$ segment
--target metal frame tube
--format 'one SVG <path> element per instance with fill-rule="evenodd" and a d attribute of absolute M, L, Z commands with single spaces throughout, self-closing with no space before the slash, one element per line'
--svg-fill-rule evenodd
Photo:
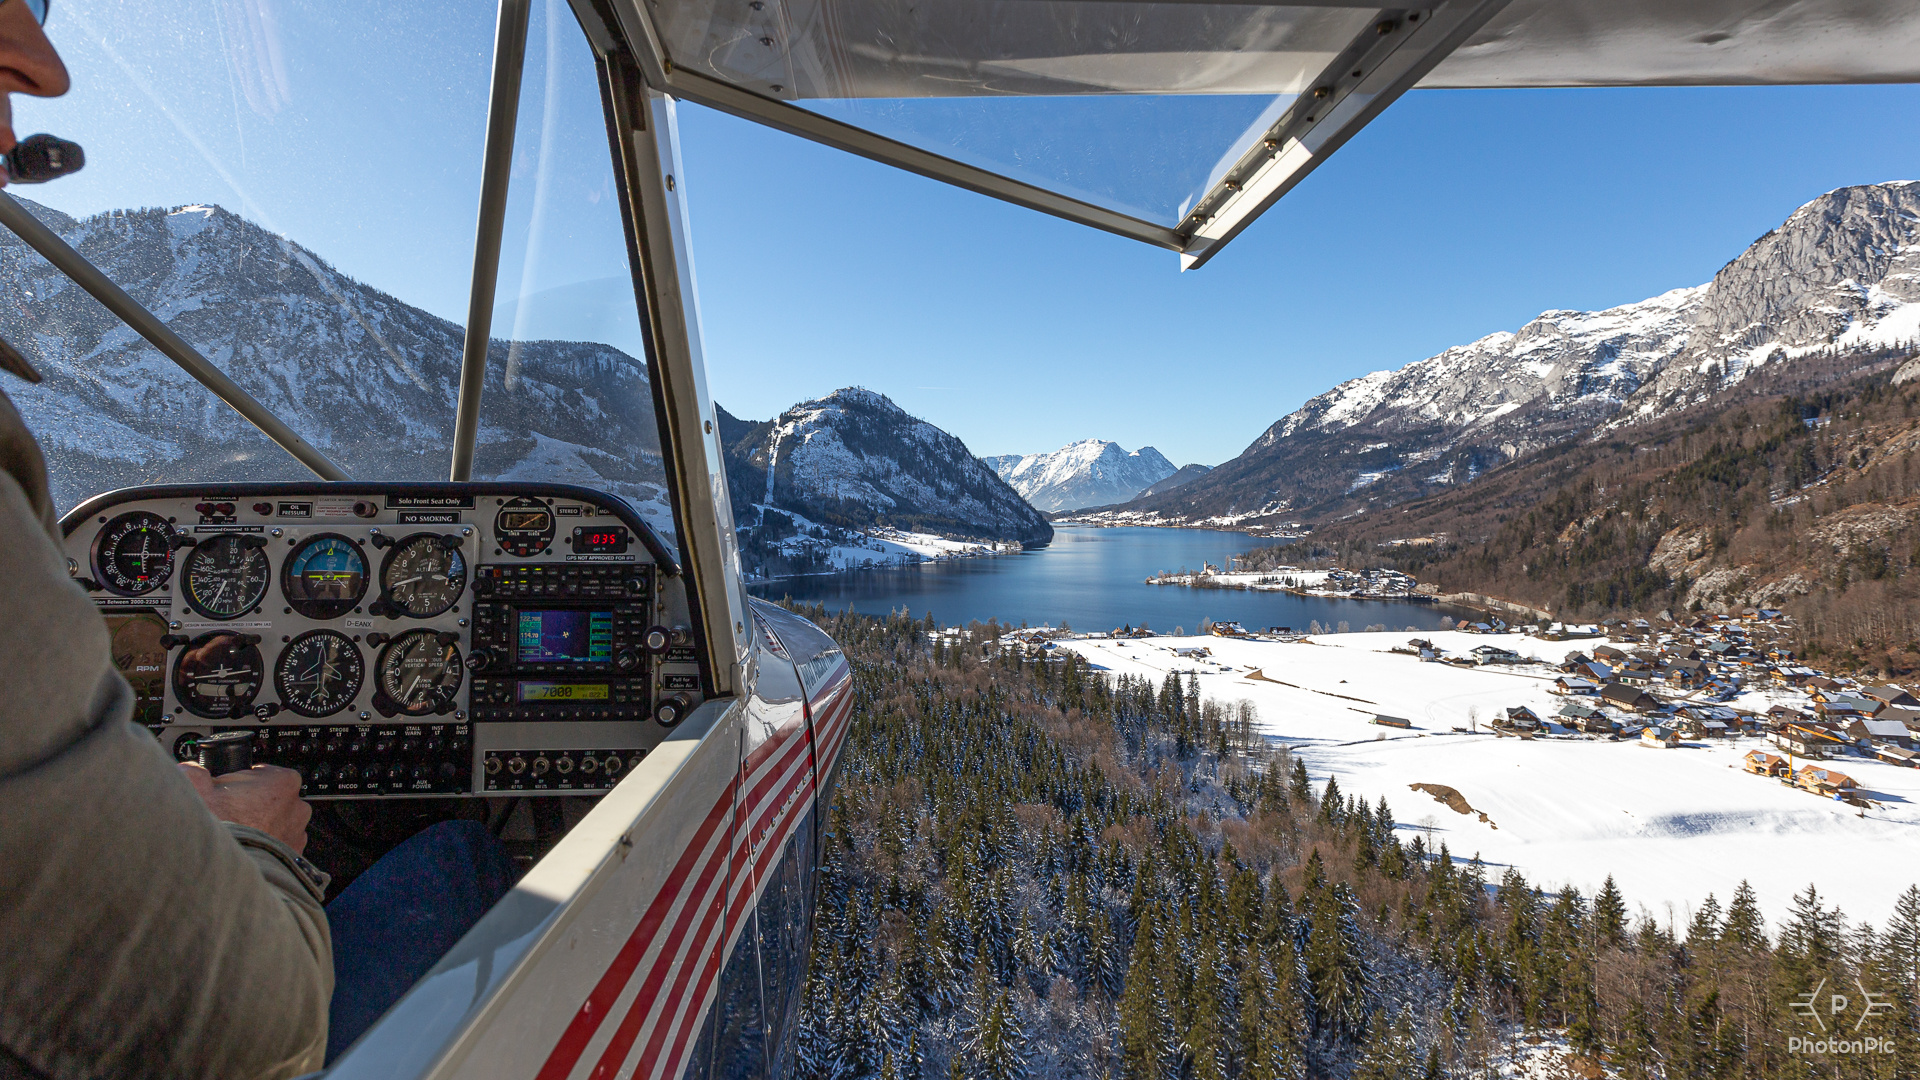
<path fill-rule="evenodd" d="M 687 220 L 673 100 L 647 84 L 630 54 L 617 52 L 601 58 L 604 100 L 621 187 L 621 202 L 648 353 L 648 364 L 683 562 L 691 576 L 689 590 L 706 649 L 713 696 L 739 694 L 748 644 L 747 605 L 722 450 L 707 380 Z"/>
<path fill-rule="evenodd" d="M 351 477 L 239 386 L 10 196 L 0 191 L 0 222 L 151 344 L 323 480 L 344 481 Z"/>
<path fill-rule="evenodd" d="M 531 0 L 499 0 L 496 40 L 476 232 L 468 318 L 466 323 L 453 438 L 450 480 L 471 480 L 479 420 L 479 411 L 488 353 L 504 218 L 507 204 Z"/>

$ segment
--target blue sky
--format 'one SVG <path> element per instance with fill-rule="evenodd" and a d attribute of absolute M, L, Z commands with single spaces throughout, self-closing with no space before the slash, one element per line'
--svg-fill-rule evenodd
<path fill-rule="evenodd" d="M 1339 381 L 1518 325 L 1544 309 L 1608 307 L 1701 281 L 1803 202 L 1838 185 L 1920 177 L 1920 87 L 1880 87 L 1415 93 L 1399 102 L 1202 270 L 1180 274 L 1175 256 L 855 158 L 692 106 L 680 115 L 709 366 L 716 399 L 738 415 L 758 419 L 842 385 L 867 385 L 964 439 L 976 453 L 1036 452 L 1089 436 L 1156 446 L 1178 463 L 1225 461 L 1286 412 Z M 302 243 L 347 272 L 451 319 L 464 319 L 492 34 L 490 7 L 236 0 L 156 11 L 111 0 L 61 0 L 49 30 L 75 74 L 76 92 L 57 102 L 15 100 L 18 126 L 75 137 L 89 149 L 87 172 L 27 194 L 71 213 L 206 201 L 220 203 Z M 579 336 L 633 348 L 636 336 L 589 57 L 571 24 L 549 43 L 544 27 L 565 3 L 536 2 L 495 335 Z"/>
<path fill-rule="evenodd" d="M 886 392 L 905 408 L 961 436 L 976 453 L 1037 452 L 1088 436 L 1156 446 L 1176 462 L 1218 463 L 1238 453 L 1274 420 L 1343 379 L 1412 361 L 1557 308 L 1597 309 L 1700 283 L 1807 199 L 1841 185 L 1920 177 L 1919 87 L 1427 92 L 1404 97 L 1203 269 L 1182 274 L 1173 255 L 914 177 L 699 109 L 680 113 L 708 350 L 716 395 L 731 409 L 758 418 L 831 386 L 856 383 Z"/>

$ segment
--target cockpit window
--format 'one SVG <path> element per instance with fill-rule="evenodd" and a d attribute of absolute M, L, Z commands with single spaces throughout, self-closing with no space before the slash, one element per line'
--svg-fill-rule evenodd
<path fill-rule="evenodd" d="M 10 188 L 77 251 L 356 480 L 446 480 L 471 279 L 495 31 L 493 6 L 247 0 L 155 7 L 102 0 L 64 0 L 47 30 L 75 78 L 64 99 L 15 98 L 20 132 L 51 131 L 86 147 L 86 169 L 46 186 Z M 476 475 L 574 481 L 622 495 L 643 508 L 656 500 L 661 468 L 593 63 L 568 6 L 535 4 L 500 284 L 486 392 Z M 137 483 L 312 479 L 305 468 L 15 238 L 0 230 L 0 271 L 7 279 L 0 330 L 47 378 L 40 386 L 6 385 L 45 450 L 61 511 L 96 492 Z"/>
<path fill-rule="evenodd" d="M 14 187 L 67 242 L 327 456 L 360 479 L 444 478 L 473 235 L 493 33 L 491 12 L 456 6 L 427 15 L 408 5 L 296 5 L 260 0 L 155 7 L 102 0 L 68 0 L 47 30 L 76 78 L 62 99 L 18 98 L 15 122 L 22 132 L 53 131 L 86 147 L 86 169 L 43 187 Z M 61 510 L 96 492 L 139 482 L 311 479 L 307 470 L 9 234 L 0 234 L 10 302 L 0 306 L 0 329 L 47 377 L 38 387 L 8 386 L 45 451 Z"/>
<path fill-rule="evenodd" d="M 1002 0 L 998 2 L 912 5 L 875 0 L 824 0 L 756 5 L 704 1 L 656 8 L 669 56 L 678 65 L 926 150 L 1161 225 L 1178 224 L 1215 183 L 1380 12 L 1371 8 L 1074 0 Z"/>
<path fill-rule="evenodd" d="M 532 7 L 493 321 L 494 341 L 482 403 L 475 477 L 576 483 L 622 496 L 668 539 L 674 532 L 635 296 L 593 53 L 569 6 L 562 0 L 539 0 Z"/>

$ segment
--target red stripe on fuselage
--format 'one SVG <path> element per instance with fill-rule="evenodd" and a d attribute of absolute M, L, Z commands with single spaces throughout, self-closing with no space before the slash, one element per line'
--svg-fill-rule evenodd
<path fill-rule="evenodd" d="M 614 1003 L 621 994 L 696 867 L 719 825 L 724 821 L 731 802 L 731 791 L 726 798 L 716 803 L 623 946 L 566 1029 L 537 1076 L 537 1080 L 560 1080 L 569 1074 Z M 717 849 L 724 853 L 724 844 Z"/>

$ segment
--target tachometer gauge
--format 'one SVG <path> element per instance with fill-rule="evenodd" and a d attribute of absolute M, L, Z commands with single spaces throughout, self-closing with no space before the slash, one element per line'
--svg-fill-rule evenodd
<path fill-rule="evenodd" d="M 96 535 L 93 545 L 92 558 L 97 579 L 110 591 L 127 596 L 143 595 L 167 584 L 173 567 L 173 527 L 163 518 L 150 512 L 136 511 L 117 516 L 105 524 Z"/>
<path fill-rule="evenodd" d="M 289 606 L 302 616 L 317 620 L 333 619 L 348 613 L 359 603 L 367 588 L 368 568 L 366 557 L 350 539 L 336 534 L 321 534 L 308 540 L 287 559 L 282 572 L 282 587 Z"/>
<path fill-rule="evenodd" d="M 198 636 L 186 645 L 174 662 L 172 675 L 175 695 L 181 705 L 197 716 L 218 720 L 233 719 L 247 714 L 263 683 L 265 665 L 254 635 L 215 631 Z"/>
<path fill-rule="evenodd" d="M 526 497 L 518 497 L 505 501 L 496 515 L 494 526 L 496 543 L 506 552 L 518 557 L 530 557 L 544 553 L 550 546 L 555 534 L 555 519 L 552 511 L 542 500 Z"/>
<path fill-rule="evenodd" d="M 184 558 L 182 570 L 182 591 L 186 604 L 195 612 L 215 620 L 232 619 L 251 611 L 265 595 L 271 576 L 269 559 L 259 537 L 224 535 L 203 540 Z"/>
<path fill-rule="evenodd" d="M 423 629 L 405 632 L 392 638 L 381 653 L 378 668 L 379 695 L 375 703 L 384 710 L 413 715 L 447 711 L 451 708 L 465 674 L 455 634 Z"/>
<path fill-rule="evenodd" d="M 457 544 L 459 537 L 430 533 L 420 533 L 401 541 L 387 554 L 382 567 L 381 582 L 389 612 L 420 618 L 430 618 L 448 611 L 463 593 L 466 583 L 466 564 Z"/>
<path fill-rule="evenodd" d="M 280 653 L 274 671 L 275 683 L 283 706 L 302 716 L 313 718 L 329 716 L 351 706 L 359 693 L 364 681 L 364 663 L 359 648 L 346 636 L 333 630 L 319 629 L 295 637 Z"/>

